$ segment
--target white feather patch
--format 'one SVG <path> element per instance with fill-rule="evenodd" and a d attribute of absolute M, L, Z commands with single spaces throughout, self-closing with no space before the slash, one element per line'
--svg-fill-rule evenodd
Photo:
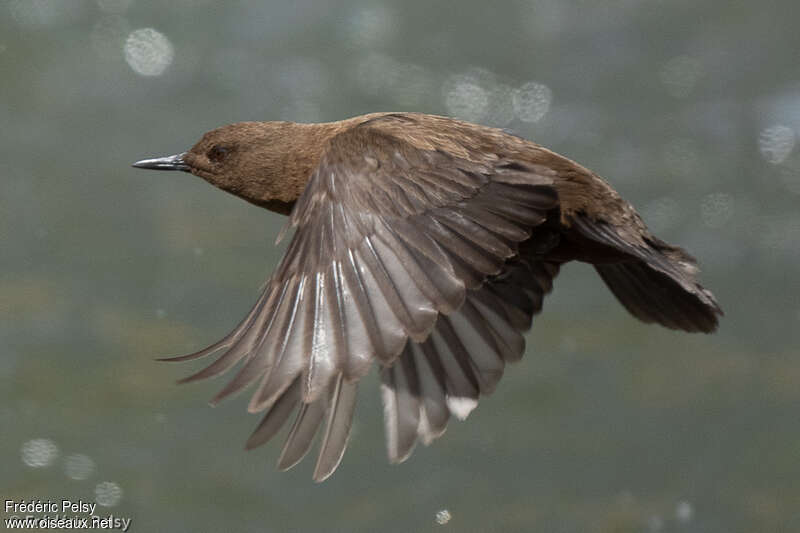
<path fill-rule="evenodd" d="M 446 402 L 450 411 L 454 415 L 460 420 L 464 421 L 473 410 L 474 410 L 478 403 L 477 399 L 466 397 L 461 397 L 447 396 Z"/>
<path fill-rule="evenodd" d="M 398 452 L 397 445 L 398 440 L 397 429 L 397 401 L 395 391 L 389 386 L 385 384 L 381 384 L 381 396 L 383 401 L 384 417 L 386 435 L 387 453 L 390 461 L 397 457 Z"/>

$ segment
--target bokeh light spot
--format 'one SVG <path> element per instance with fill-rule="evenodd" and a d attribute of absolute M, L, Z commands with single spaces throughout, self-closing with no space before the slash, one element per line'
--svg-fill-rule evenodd
<path fill-rule="evenodd" d="M 47 467 L 52 464 L 54 460 L 58 457 L 59 452 L 58 447 L 52 439 L 42 438 L 36 438 L 28 441 L 24 443 L 21 449 L 21 454 L 23 463 L 30 467 L 37 468 Z"/>
<path fill-rule="evenodd" d="M 397 17 L 387 6 L 376 4 L 357 10 L 347 25 L 346 34 L 352 41 L 354 45 L 360 48 L 372 48 L 392 38 L 397 28 Z"/>
<path fill-rule="evenodd" d="M 550 88 L 543 84 L 536 82 L 528 82 L 523 85 L 514 91 L 512 97 L 514 112 L 519 119 L 525 122 L 537 122 L 545 116 L 551 106 L 552 100 L 552 92 Z"/>
<path fill-rule="evenodd" d="M 457 118 L 498 127 L 506 127 L 514 118 L 514 110 L 512 100 L 513 92 L 512 88 L 498 81 L 497 76 L 492 72 L 483 68 L 472 68 L 464 72 L 448 77 L 442 87 L 445 106 L 449 114 Z"/>
<path fill-rule="evenodd" d="M 448 78 L 443 85 L 444 104 L 450 116 L 474 122 L 481 122 L 486 115 L 489 105 L 489 95 L 487 90 L 479 84 L 478 80 L 469 75 L 455 75 Z"/>
<path fill-rule="evenodd" d="M 436 512 L 435 519 L 436 523 L 440 525 L 445 525 L 451 520 L 452 516 L 448 509 L 443 509 Z"/>
<path fill-rule="evenodd" d="M 90 457 L 84 454 L 71 454 L 64 459 L 64 471 L 67 477 L 74 480 L 85 480 L 95 471 L 95 463 Z"/>
<path fill-rule="evenodd" d="M 127 37 L 124 47 L 125 58 L 131 68 L 138 74 L 145 76 L 158 76 L 164 73 L 174 59 L 174 48 L 166 36 L 152 28 L 142 28 L 134 31 Z"/>
<path fill-rule="evenodd" d="M 680 501 L 676 506 L 675 513 L 676 519 L 680 522 L 685 523 L 691 521 L 694 513 L 692 505 L 686 501 Z"/>
<path fill-rule="evenodd" d="M 796 136 L 793 129 L 785 125 L 777 124 L 764 129 L 760 132 L 758 143 L 760 152 L 766 161 L 772 164 L 779 164 L 785 161 L 794 148 L 796 141 Z"/>
<path fill-rule="evenodd" d="M 98 504 L 105 507 L 112 507 L 117 505 L 121 501 L 123 494 L 123 490 L 117 483 L 109 481 L 105 481 L 96 485 L 95 490 L 95 499 Z"/>

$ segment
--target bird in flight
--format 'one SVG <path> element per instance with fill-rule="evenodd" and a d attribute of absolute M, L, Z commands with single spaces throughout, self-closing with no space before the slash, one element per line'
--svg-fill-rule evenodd
<path fill-rule="evenodd" d="M 712 293 L 698 284 L 696 260 L 686 252 L 651 235 L 638 213 L 602 178 L 573 161 L 505 131 L 438 116 L 413 113 L 375 113 L 331 123 L 242 122 L 213 129 L 186 153 L 135 162 L 135 168 L 187 171 L 251 203 L 288 216 L 286 230 L 295 230 L 288 249 L 246 318 L 220 341 L 198 352 L 166 360 L 187 361 L 218 354 L 212 364 L 181 381 L 188 382 L 216 376 L 240 365 L 232 380 L 213 398 L 211 404 L 253 385 L 248 411 L 265 413 L 245 446 L 249 449 L 269 441 L 295 413 L 277 465 L 286 470 L 301 461 L 321 431 L 314 480 L 323 481 L 337 469 L 347 445 L 359 382 L 376 360 L 379 365 L 389 461 L 405 461 L 418 441 L 428 444 L 444 432 L 450 417 L 465 419 L 481 397 L 494 391 L 506 365 L 522 358 L 527 332 L 562 264 L 575 260 L 590 263 L 621 304 L 638 320 L 688 332 L 713 332 L 722 313 Z"/>

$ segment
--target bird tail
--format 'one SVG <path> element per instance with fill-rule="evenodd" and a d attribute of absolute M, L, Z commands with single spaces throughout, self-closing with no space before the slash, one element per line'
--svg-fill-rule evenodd
<path fill-rule="evenodd" d="M 710 333 L 716 329 L 718 324 L 718 317 L 722 312 L 713 295 L 696 282 L 691 270 L 683 268 L 659 268 L 646 261 L 634 261 L 617 263 L 595 264 L 595 269 L 614 295 L 632 315 L 646 323 L 656 322 L 668 328 L 694 332 Z"/>
<path fill-rule="evenodd" d="M 617 226 L 585 216 L 576 216 L 571 219 L 571 223 L 581 237 L 604 247 L 604 260 L 596 262 L 589 258 L 584 260 L 591 263 L 614 295 L 633 316 L 646 323 L 656 322 L 668 328 L 694 332 L 709 333 L 717 329 L 718 319 L 723 313 L 712 293 L 703 287 L 697 280 L 698 268 L 696 260 L 683 249 L 669 244 L 646 232 L 633 240 Z"/>

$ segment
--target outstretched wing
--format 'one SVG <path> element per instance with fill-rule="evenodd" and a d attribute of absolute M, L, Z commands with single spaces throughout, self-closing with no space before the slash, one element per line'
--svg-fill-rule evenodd
<path fill-rule="evenodd" d="M 204 350 L 171 360 L 194 359 L 225 350 L 212 364 L 183 381 L 192 381 L 218 375 L 241 363 L 241 369 L 211 403 L 256 384 L 248 410 L 267 412 L 246 445 L 251 448 L 269 440 L 297 409 L 297 413 L 278 464 L 286 469 L 300 460 L 308 450 L 319 427 L 325 424 L 314 478 L 319 481 L 333 473 L 346 447 L 359 379 L 377 358 L 384 367 L 384 388 L 392 460 L 405 458 L 418 434 L 425 442 L 440 434 L 450 413 L 466 415 L 480 392 L 489 392 L 502 371 L 503 361 L 522 356 L 521 331 L 527 327 L 554 272 L 525 296 L 531 282 L 509 283 L 522 267 L 507 268 L 507 262 L 518 255 L 518 248 L 557 206 L 558 199 L 548 170 L 495 156 L 473 162 L 447 150 L 418 148 L 371 125 L 361 125 L 332 138 L 289 220 L 296 232 L 281 263 L 245 320 L 225 338 Z M 524 268 L 544 268 L 527 262 Z"/>
<path fill-rule="evenodd" d="M 501 275 L 490 277 L 480 289 L 468 291 L 465 302 L 455 313 L 440 316 L 431 335 L 422 343 L 408 342 L 396 363 L 381 370 L 387 450 L 390 461 L 401 462 L 409 456 L 418 439 L 427 445 L 443 433 L 451 414 L 463 420 L 477 404 L 479 396 L 491 393 L 502 376 L 506 363 L 515 362 L 522 357 L 525 347 L 523 333 L 530 328 L 533 315 L 541 311 L 543 298 L 552 288 L 552 281 L 560 269 L 558 264 L 534 258 L 512 260 Z"/>

